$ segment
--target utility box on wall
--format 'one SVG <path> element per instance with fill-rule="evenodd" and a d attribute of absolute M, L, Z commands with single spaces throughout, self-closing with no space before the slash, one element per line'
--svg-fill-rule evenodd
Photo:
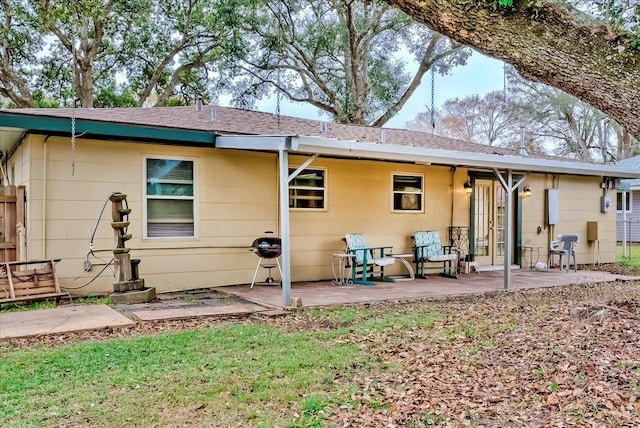
<path fill-rule="evenodd" d="M 547 207 L 546 211 L 547 215 L 547 225 L 554 225 L 559 223 L 559 189 L 547 189 L 546 194 L 547 198 L 546 199 Z"/>
<path fill-rule="evenodd" d="M 612 201 L 610 197 L 608 196 L 602 196 L 601 199 L 601 212 L 605 213 L 610 211 L 612 206 Z"/>
<path fill-rule="evenodd" d="M 591 242 L 598 241 L 599 239 L 599 233 L 598 222 L 587 222 L 587 241 Z"/>

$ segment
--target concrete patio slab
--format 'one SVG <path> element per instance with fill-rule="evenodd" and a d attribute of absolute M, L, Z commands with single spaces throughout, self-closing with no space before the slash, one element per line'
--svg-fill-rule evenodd
<path fill-rule="evenodd" d="M 473 294 L 481 294 L 489 292 L 504 291 L 504 271 L 490 271 L 477 273 L 462 274 L 456 279 L 446 278 L 431 274 L 428 279 L 418 279 L 393 283 L 377 282 L 375 286 L 349 285 L 335 286 L 330 281 L 320 282 L 308 282 L 294 283 L 291 288 L 291 299 L 301 299 L 303 307 L 311 307 L 392 301 L 403 301 L 421 299 L 434 299 Z M 585 270 L 563 272 L 556 269 L 547 270 L 519 269 L 512 272 L 511 291 L 524 289 L 606 282 L 640 280 L 640 277 L 633 277 L 614 274 L 608 272 Z M 252 288 L 246 285 L 220 287 L 223 292 L 261 305 L 279 308 L 284 306 L 281 288 L 272 286 L 256 286 Z"/>
<path fill-rule="evenodd" d="M 0 340 L 11 338 L 34 336 L 44 334 L 100 329 L 108 327 L 117 328 L 133 326 L 134 322 L 108 306 L 99 304 L 95 305 L 84 305 L 62 306 L 57 308 L 18 312 L 0 313 Z"/>
<path fill-rule="evenodd" d="M 153 321 L 179 319 L 186 319 L 201 316 L 220 316 L 245 315 L 269 310 L 264 307 L 252 304 L 243 304 L 245 305 L 211 306 L 205 306 L 177 308 L 153 310 L 135 311 L 131 314 L 142 321 Z"/>
<path fill-rule="evenodd" d="M 191 302 L 169 295 L 159 295 L 158 301 L 142 305 L 123 305 L 117 308 L 127 316 L 105 305 L 67 305 L 56 308 L 19 312 L 0 312 L 0 340 L 14 338 L 75 331 L 133 326 L 136 322 L 126 316 L 144 321 L 191 318 L 201 316 L 228 316 L 258 313 L 266 316 L 271 313 L 276 315 L 283 314 L 280 310 L 285 307 L 280 286 L 256 286 L 252 288 L 246 285 L 215 287 L 203 294 L 208 297 L 219 294 L 216 299 L 199 299 Z M 456 296 L 503 291 L 504 275 L 502 271 L 462 274 L 457 280 L 433 275 L 428 278 L 390 283 L 379 282 L 374 286 L 349 285 L 337 286 L 328 281 L 318 282 L 300 282 L 292 284 L 291 297 L 300 299 L 303 307 L 312 307 L 393 301 L 405 301 L 425 299 L 439 299 Z M 606 272 L 585 270 L 564 272 L 554 269 L 547 271 L 520 269 L 512 272 L 511 291 L 524 289 L 619 281 L 640 281 L 640 277 L 623 276 Z M 235 304 L 227 304 L 235 300 Z"/>

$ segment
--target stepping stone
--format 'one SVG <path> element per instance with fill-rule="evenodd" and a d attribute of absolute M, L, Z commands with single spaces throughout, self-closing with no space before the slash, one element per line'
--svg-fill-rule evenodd
<path fill-rule="evenodd" d="M 18 312 L 0 313 L 0 339 L 24 337 L 56 333 L 113 328 L 134 326 L 135 322 L 106 305 L 97 304 L 93 305 L 62 306 L 57 308 Z"/>
<path fill-rule="evenodd" d="M 177 308 L 139 311 L 132 312 L 132 315 L 143 321 L 171 320 L 176 319 L 184 319 L 201 316 L 221 316 L 244 315 L 251 314 L 255 312 L 267 311 L 264 307 L 251 304 L 245 304 L 243 305 L 213 306 L 198 306 Z"/>

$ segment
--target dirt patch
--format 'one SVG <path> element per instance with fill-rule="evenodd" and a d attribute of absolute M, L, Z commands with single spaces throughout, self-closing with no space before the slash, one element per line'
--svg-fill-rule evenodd
<path fill-rule="evenodd" d="M 129 318 L 135 319 L 134 312 L 140 311 L 172 309 L 183 308 L 194 308 L 207 306 L 216 307 L 251 304 L 253 303 L 239 297 L 227 294 L 214 288 L 205 288 L 193 290 L 158 294 L 156 299 L 150 303 L 128 304 L 119 304 L 113 305 L 113 308 Z"/>

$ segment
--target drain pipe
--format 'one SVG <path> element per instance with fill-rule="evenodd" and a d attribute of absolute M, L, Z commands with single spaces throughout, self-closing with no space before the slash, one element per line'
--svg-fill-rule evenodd
<path fill-rule="evenodd" d="M 451 167 L 451 204 L 450 227 L 454 227 L 455 206 L 456 196 L 455 177 L 457 168 L 458 167 L 455 166 Z M 449 237 L 451 241 L 451 232 Z"/>
<path fill-rule="evenodd" d="M 44 138 L 43 151 L 43 181 L 42 204 L 42 258 L 46 260 L 46 238 L 47 234 L 46 223 L 47 217 L 46 213 L 47 187 L 47 140 L 49 136 Z"/>

